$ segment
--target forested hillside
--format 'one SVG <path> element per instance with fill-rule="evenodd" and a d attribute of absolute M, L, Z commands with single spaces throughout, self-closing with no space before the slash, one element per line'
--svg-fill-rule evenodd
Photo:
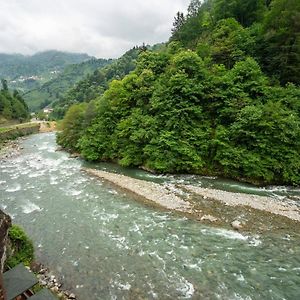
<path fill-rule="evenodd" d="M 260 184 L 280 183 L 298 185 L 300 181 L 300 92 L 299 84 L 300 58 L 300 2 L 295 0 L 275 0 L 271 1 L 253 0 L 208 0 L 203 2 L 192 0 L 186 16 L 179 12 L 176 17 L 170 41 L 166 47 L 157 52 L 144 49 L 139 56 L 135 70 L 121 80 L 113 80 L 104 94 L 88 104 L 84 103 L 71 106 L 63 122 L 63 130 L 58 136 L 58 141 L 62 146 L 79 152 L 88 160 L 115 161 L 125 166 L 142 166 L 157 172 L 188 173 L 223 176 Z"/>
<path fill-rule="evenodd" d="M 107 66 L 95 70 L 92 74 L 88 74 L 85 78 L 80 81 L 72 88 L 66 92 L 66 94 L 52 104 L 53 109 L 54 107 L 53 117 L 58 118 L 63 118 L 68 108 L 73 104 L 85 102 L 89 102 L 103 94 L 105 90 L 107 90 L 110 81 L 114 79 L 121 79 L 135 69 L 136 65 L 136 60 L 140 51 L 139 47 L 135 47 L 124 54 L 124 55 Z"/>
<path fill-rule="evenodd" d="M 20 92 L 24 92 L 30 89 L 39 87 L 43 83 L 55 77 L 68 65 L 81 63 L 92 58 L 86 54 L 80 54 L 56 51 L 52 50 L 50 51 L 40 52 L 31 56 L 26 56 L 18 54 L 0 54 L 0 78 L 3 78 L 7 80 L 10 88 L 20 90 Z"/>
<path fill-rule="evenodd" d="M 17 122 L 22 122 L 28 119 L 29 117 L 28 108 L 25 102 L 17 91 L 12 92 L 14 93 L 9 92 L 8 87 L 6 80 L 1 81 L 2 85 L 2 89 L 0 91 L 0 124 L 3 123 L 10 122 L 8 121 L 14 120 Z"/>
<path fill-rule="evenodd" d="M 101 59 L 91 59 L 81 63 L 68 65 L 54 78 L 46 82 L 42 85 L 37 88 L 33 89 L 28 92 L 24 94 L 24 98 L 28 104 L 31 110 L 36 110 L 42 108 L 55 101 L 57 101 L 63 97 L 63 95 L 79 81 L 83 78 L 89 74 L 91 74 L 96 70 L 110 64 L 113 60 Z"/>

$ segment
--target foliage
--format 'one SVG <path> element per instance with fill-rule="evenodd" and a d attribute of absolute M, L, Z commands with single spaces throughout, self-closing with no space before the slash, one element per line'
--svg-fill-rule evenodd
<path fill-rule="evenodd" d="M 82 127 L 83 127 L 84 117 L 85 110 L 87 105 L 85 103 L 83 104 L 79 104 L 71 106 L 66 115 L 61 125 L 63 132 L 58 134 L 57 139 L 59 144 L 66 148 L 70 148 L 76 150 L 77 150 L 78 146 L 77 144 L 78 138 L 80 135 Z"/>
<path fill-rule="evenodd" d="M 52 102 L 57 101 L 62 98 L 64 94 L 85 76 L 92 74 L 96 70 L 110 64 L 113 60 L 99 59 L 91 59 L 81 63 L 68 65 L 54 78 L 46 82 L 42 85 L 35 89 L 33 89 L 23 95 L 28 104 L 31 110 L 37 110 L 45 107 L 52 103 Z"/>
<path fill-rule="evenodd" d="M 300 69 L 300 2 L 297 0 L 274 0 L 270 1 L 260 0 L 207 0 L 200 3 L 197 1 L 191 1 L 190 7 L 186 16 L 180 12 L 177 13 L 173 26 L 171 40 L 179 42 L 184 46 L 194 50 L 198 48 L 200 52 L 205 48 L 206 55 L 211 55 L 215 62 L 224 64 L 228 67 L 232 67 L 234 62 L 243 58 L 248 55 L 258 59 L 263 70 L 274 80 L 278 80 L 283 85 L 289 82 L 300 85 Z"/>
<path fill-rule="evenodd" d="M 73 104 L 85 102 L 88 102 L 102 95 L 108 87 L 110 82 L 115 79 L 120 79 L 131 72 L 136 66 L 136 59 L 140 51 L 139 47 L 135 47 L 128 51 L 120 58 L 116 60 L 110 64 L 102 68 L 95 70 L 94 73 L 88 75 L 83 79 L 76 84 L 73 88 L 69 89 L 65 95 L 60 99 L 53 103 L 54 111 L 52 115 L 56 118 L 63 118 L 64 115 L 69 107 Z"/>
<path fill-rule="evenodd" d="M 29 118 L 28 108 L 24 100 L 17 91 L 14 91 L 13 94 L 8 90 L 7 81 L 3 79 L 2 80 L 2 88 L 0 91 L 0 116 L 1 120 L 3 117 L 6 121 L 9 120 L 18 120 L 19 122 L 23 122 Z"/>
<path fill-rule="evenodd" d="M 34 257 L 34 250 L 32 242 L 27 236 L 24 231 L 21 227 L 17 225 L 13 225 L 9 230 L 8 236 L 10 241 L 10 252 L 8 257 L 6 261 L 6 266 L 8 266 L 12 268 L 20 263 L 24 263 L 26 265 L 30 265 Z"/>
<path fill-rule="evenodd" d="M 135 70 L 121 79 L 111 81 L 106 91 L 95 99 L 90 105 L 71 107 L 66 116 L 60 143 L 64 146 L 80 152 L 88 160 L 115 161 L 125 166 L 144 166 L 157 172 L 186 173 L 195 173 L 209 175 L 219 175 L 262 184 L 278 183 L 300 185 L 300 106 L 299 102 L 300 88 L 292 83 L 282 87 L 274 81 L 275 71 L 265 73 L 267 67 L 262 64 L 258 44 L 268 23 L 269 16 L 279 0 L 270 3 L 258 1 L 227 1 L 223 16 L 217 6 L 225 2 L 208 0 L 201 3 L 197 1 L 192 2 L 187 16 L 177 15 L 172 37 L 170 43 L 158 51 L 142 51 L 138 57 Z M 254 11 L 247 11 L 250 7 L 255 7 Z M 98 85 L 102 92 L 104 86 Z M 293 81 L 291 75 L 288 80 Z"/>
<path fill-rule="evenodd" d="M 258 38 L 258 55 L 262 64 L 267 73 L 277 77 L 282 84 L 286 84 L 288 82 L 292 82 L 299 85 L 300 83 L 300 2 L 297 0 L 273 0 L 271 4 L 271 10 L 267 13 L 262 25 L 262 29 Z"/>
<path fill-rule="evenodd" d="M 17 89 L 22 94 L 26 93 L 31 90 L 38 90 L 42 85 L 51 80 L 54 79 L 62 73 L 66 66 L 73 64 L 79 64 L 93 58 L 85 54 L 71 53 L 52 50 L 37 53 L 31 56 L 16 54 L 0 54 L 0 78 L 6 78 L 10 88 L 13 89 Z M 25 97 L 30 107 L 38 108 L 41 102 L 44 102 L 45 98 L 39 101 L 37 94 L 34 99 L 28 98 Z M 32 101 L 34 105 L 30 105 Z"/>

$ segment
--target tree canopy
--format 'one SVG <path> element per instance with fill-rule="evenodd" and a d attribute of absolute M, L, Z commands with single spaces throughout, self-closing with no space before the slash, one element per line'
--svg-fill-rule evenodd
<path fill-rule="evenodd" d="M 2 84 L 2 88 L 0 91 L 0 120 L 1 122 L 5 120 L 16 120 L 22 122 L 29 118 L 28 108 L 24 100 L 16 90 L 12 94 L 8 89 L 8 85 L 6 80 L 2 78 L 1 82 Z"/>
<path fill-rule="evenodd" d="M 292 20 L 281 21 L 275 13 L 278 5 L 283 9 L 283 0 L 266 1 L 242 1 L 208 0 L 203 2 L 192 1 L 187 15 L 177 14 L 170 42 L 158 51 L 145 50 L 140 53 L 134 70 L 122 78 L 115 78 L 105 87 L 97 85 L 101 92 L 89 105 L 76 104 L 68 111 L 64 123 L 64 129 L 58 136 L 58 142 L 65 147 L 78 151 L 88 160 L 97 161 L 115 161 L 124 166 L 143 166 L 156 172 L 187 173 L 223 176 L 260 184 L 280 183 L 287 184 L 300 184 L 300 91 L 296 68 L 292 69 L 288 59 L 274 67 L 278 53 L 289 55 L 290 48 L 282 49 L 269 41 L 271 28 L 275 28 L 273 35 L 283 37 L 280 33 L 281 28 L 289 28 L 296 44 L 298 36 L 295 26 L 291 26 Z M 275 49 L 274 58 L 268 57 L 274 64 L 273 70 L 270 63 L 264 59 L 261 44 L 270 42 Z M 284 7 L 292 16 L 297 15 L 298 6 L 285 3 Z M 275 19 L 282 25 L 274 25 Z M 225 6 L 221 12 L 220 5 Z"/>

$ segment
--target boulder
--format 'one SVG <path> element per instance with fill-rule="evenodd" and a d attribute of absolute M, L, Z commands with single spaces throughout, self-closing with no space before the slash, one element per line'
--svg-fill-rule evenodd
<path fill-rule="evenodd" d="M 241 230 L 243 228 L 243 224 L 238 220 L 234 220 L 231 224 L 232 227 L 236 230 Z"/>

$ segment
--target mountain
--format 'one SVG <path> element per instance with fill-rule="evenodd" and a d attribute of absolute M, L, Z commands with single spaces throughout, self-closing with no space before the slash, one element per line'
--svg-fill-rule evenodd
<path fill-rule="evenodd" d="M 23 96 L 27 103 L 30 109 L 34 111 L 44 107 L 55 101 L 57 101 L 62 98 L 64 94 L 76 84 L 76 83 L 89 74 L 91 74 L 96 70 L 105 66 L 112 63 L 112 59 L 97 59 L 93 58 L 89 60 L 78 64 L 74 64 L 68 65 L 54 78 L 37 87 L 27 92 L 25 92 Z"/>
<path fill-rule="evenodd" d="M 80 63 L 94 58 L 86 54 L 82 54 L 63 52 L 51 50 L 50 51 L 40 52 L 30 56 L 27 56 L 19 54 L 0 54 L 0 78 L 7 80 L 10 89 L 17 89 L 21 92 L 25 92 L 33 88 L 36 88 L 45 82 L 57 77 L 64 69 L 67 65 Z"/>
<path fill-rule="evenodd" d="M 96 70 L 93 73 L 89 74 L 68 90 L 64 96 L 60 98 L 52 104 L 54 111 L 53 116 L 56 118 L 62 118 L 67 110 L 72 104 L 84 102 L 88 102 L 98 97 L 103 94 L 108 87 L 110 82 L 114 79 L 120 79 L 135 69 L 136 65 L 136 60 L 140 51 L 139 47 L 135 47 L 128 51 L 122 56 L 119 59 L 115 60 L 110 64 Z"/>

